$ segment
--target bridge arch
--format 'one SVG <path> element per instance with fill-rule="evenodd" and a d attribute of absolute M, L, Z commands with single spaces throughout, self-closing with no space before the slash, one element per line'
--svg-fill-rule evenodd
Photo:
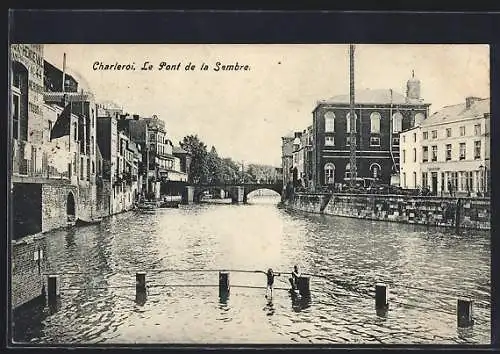
<path fill-rule="evenodd" d="M 266 189 L 274 191 L 281 196 L 283 192 L 283 185 L 281 179 L 272 183 L 253 183 L 231 184 L 200 185 L 195 186 L 194 199 L 195 201 L 199 201 L 201 196 L 204 191 L 210 190 L 221 189 L 226 191 L 227 196 L 232 198 L 233 200 L 237 200 L 238 194 L 238 189 L 243 187 L 243 202 L 246 202 L 248 194 L 254 191 L 261 189 Z"/>

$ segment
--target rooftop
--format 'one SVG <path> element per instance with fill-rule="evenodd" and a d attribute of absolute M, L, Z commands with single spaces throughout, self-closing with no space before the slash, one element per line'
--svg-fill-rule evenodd
<path fill-rule="evenodd" d="M 391 104 L 391 102 L 394 104 L 425 104 L 423 100 L 416 101 L 407 101 L 406 96 L 394 90 L 388 89 L 363 89 L 355 92 L 355 104 Z M 342 95 L 337 95 L 327 99 L 318 101 L 318 104 L 327 103 L 346 104 L 350 103 L 350 94 L 344 94 Z"/>
<path fill-rule="evenodd" d="M 421 126 L 427 126 L 437 124 L 448 121 L 454 121 L 467 119 L 484 117 L 484 115 L 490 113 L 490 98 L 481 99 L 479 98 L 472 103 L 468 109 L 466 106 L 466 102 L 454 105 L 446 106 L 441 109 L 433 114 L 422 122 Z"/>
<path fill-rule="evenodd" d="M 187 154 L 189 153 L 180 147 L 178 146 L 173 146 L 172 149 L 173 154 Z"/>

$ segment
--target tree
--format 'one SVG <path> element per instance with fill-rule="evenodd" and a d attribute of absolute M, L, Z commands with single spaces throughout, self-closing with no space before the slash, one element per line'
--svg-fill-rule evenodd
<path fill-rule="evenodd" d="M 189 135 L 184 137 L 182 142 L 179 142 L 180 147 L 186 151 L 191 154 L 190 172 L 189 177 L 189 182 L 194 184 L 205 183 L 207 182 L 209 171 L 208 173 L 207 156 L 208 154 L 206 145 L 199 139 L 197 135 Z"/>
<path fill-rule="evenodd" d="M 212 146 L 211 150 L 207 156 L 208 182 L 213 184 L 224 183 L 223 174 L 222 161 L 220 159 L 214 146 Z"/>

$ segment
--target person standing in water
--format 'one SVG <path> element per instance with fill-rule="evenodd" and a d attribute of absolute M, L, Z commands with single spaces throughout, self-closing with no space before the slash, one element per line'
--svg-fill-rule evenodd
<path fill-rule="evenodd" d="M 267 276 L 267 282 L 266 293 L 265 297 L 268 298 L 268 294 L 270 293 L 270 298 L 272 298 L 273 287 L 274 281 L 274 277 L 276 276 L 280 276 L 280 273 L 274 273 L 272 269 L 270 268 L 269 268 L 266 274 Z"/>

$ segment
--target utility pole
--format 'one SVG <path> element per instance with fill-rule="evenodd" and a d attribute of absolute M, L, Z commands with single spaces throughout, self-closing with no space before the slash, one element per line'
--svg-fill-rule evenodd
<path fill-rule="evenodd" d="M 354 187 L 357 175 L 356 160 L 356 145 L 355 141 L 356 135 L 356 119 L 354 110 L 355 104 L 355 96 L 354 65 L 354 57 L 355 45 L 350 43 L 349 49 L 349 53 L 350 61 L 349 59 L 350 77 L 350 111 L 349 115 L 350 123 L 350 177 L 350 186 Z"/>

